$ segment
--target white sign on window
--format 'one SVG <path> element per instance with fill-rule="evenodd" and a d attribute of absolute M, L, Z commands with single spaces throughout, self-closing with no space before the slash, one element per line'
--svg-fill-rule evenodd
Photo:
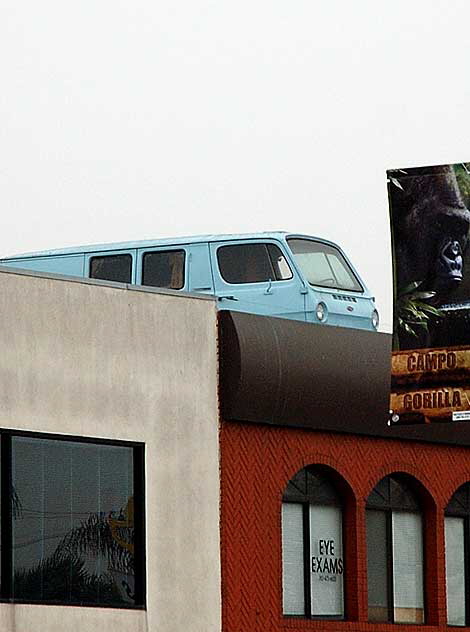
<path fill-rule="evenodd" d="M 343 597 L 343 576 L 344 568 L 342 534 L 342 516 L 341 509 L 337 507 L 317 506 L 311 505 L 310 510 L 310 568 L 311 590 L 311 614 L 317 616 L 343 616 L 344 612 Z"/>

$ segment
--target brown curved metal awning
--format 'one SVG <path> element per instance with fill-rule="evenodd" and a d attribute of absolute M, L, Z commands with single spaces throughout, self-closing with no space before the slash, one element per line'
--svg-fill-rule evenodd
<path fill-rule="evenodd" d="M 222 414 L 226 419 L 349 432 L 376 434 L 378 427 L 386 427 L 389 412 L 391 339 L 390 335 L 353 329 L 326 326 L 236 312 L 222 311 L 220 315 L 220 391 Z"/>
<path fill-rule="evenodd" d="M 263 423 L 365 435 L 464 445 L 470 445 L 470 424 L 449 422 L 431 424 L 389 425 L 391 354 L 391 335 L 387 334 L 313 324 L 236 312 L 222 311 L 219 315 L 220 400 L 222 417 L 227 420 Z"/>

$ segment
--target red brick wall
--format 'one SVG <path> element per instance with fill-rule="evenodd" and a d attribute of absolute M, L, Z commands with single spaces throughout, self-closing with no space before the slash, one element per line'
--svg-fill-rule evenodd
<path fill-rule="evenodd" d="M 394 472 L 405 472 L 418 479 L 424 487 L 425 565 L 426 630 L 446 628 L 444 540 L 444 509 L 455 490 L 470 478 L 470 448 L 463 448 L 369 438 L 234 422 L 221 422 L 221 533 L 223 632 L 303 632 L 307 630 L 384 631 L 397 630 L 394 624 L 368 624 L 367 619 L 367 582 L 365 524 L 365 502 L 371 490 L 382 477 Z M 347 571 L 345 578 L 346 621 L 312 621 L 282 616 L 281 500 L 284 487 L 297 471 L 309 464 L 325 464 L 338 472 L 348 485 L 350 498 L 345 509 L 345 533 L 344 554 Z M 407 625 L 407 632 L 413 632 L 424 627 Z"/>

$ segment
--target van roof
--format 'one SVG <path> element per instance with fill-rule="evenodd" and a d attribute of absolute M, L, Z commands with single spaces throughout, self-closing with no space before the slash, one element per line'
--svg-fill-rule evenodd
<path fill-rule="evenodd" d="M 18 254 L 3 258 L 3 260 L 7 260 L 43 256 L 51 256 L 77 254 L 95 252 L 138 249 L 157 246 L 186 245 L 197 243 L 253 239 L 265 238 L 284 239 L 288 237 L 306 238 L 313 239 L 338 247 L 335 243 L 325 239 L 308 235 L 295 233 L 291 233 L 284 231 L 268 231 L 264 232 L 259 232 L 240 234 L 218 234 L 149 239 L 145 240 L 86 245 L 57 249 L 31 252 Z"/>

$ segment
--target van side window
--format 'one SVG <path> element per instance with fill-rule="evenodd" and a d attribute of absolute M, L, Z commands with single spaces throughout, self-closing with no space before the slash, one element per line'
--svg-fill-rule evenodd
<path fill-rule="evenodd" d="M 267 247 L 274 270 L 276 276 L 276 280 L 286 280 L 291 279 L 293 275 L 289 265 L 286 259 L 279 248 L 273 244 L 267 244 Z"/>
<path fill-rule="evenodd" d="M 120 255 L 112 255 L 92 257 L 90 260 L 89 274 L 90 278 L 106 280 L 127 283 L 131 283 L 132 267 L 132 256 L 129 254 L 124 254 Z"/>
<path fill-rule="evenodd" d="M 287 261 L 278 246 L 270 243 L 253 243 L 222 246 L 217 251 L 218 264 L 222 277 L 226 282 L 235 284 L 260 282 L 272 280 L 280 281 L 292 278 L 292 272 Z"/>
<path fill-rule="evenodd" d="M 143 257 L 142 278 L 142 284 L 148 286 L 179 290 L 183 288 L 185 283 L 184 275 L 185 257 L 185 250 L 170 250 L 168 251 L 157 251 L 145 253 Z"/>

